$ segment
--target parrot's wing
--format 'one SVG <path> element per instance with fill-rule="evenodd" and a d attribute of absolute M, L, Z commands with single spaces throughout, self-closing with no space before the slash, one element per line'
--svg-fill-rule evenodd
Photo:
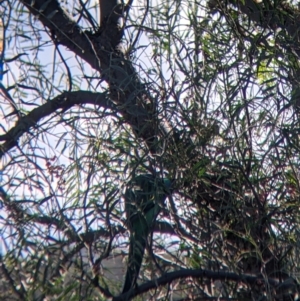
<path fill-rule="evenodd" d="M 141 266 L 148 237 L 151 232 L 156 219 L 159 213 L 162 204 L 166 198 L 168 193 L 164 186 L 169 184 L 160 179 L 156 179 L 151 175 L 140 175 L 133 180 L 131 184 L 134 184 L 126 190 L 125 197 L 125 205 L 127 216 L 128 226 L 131 233 L 128 260 L 128 266 L 123 289 L 123 293 L 127 292 L 136 285 L 137 280 Z"/>

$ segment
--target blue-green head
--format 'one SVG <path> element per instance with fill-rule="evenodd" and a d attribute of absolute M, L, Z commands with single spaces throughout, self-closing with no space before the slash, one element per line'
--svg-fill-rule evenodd
<path fill-rule="evenodd" d="M 140 190 L 140 189 L 148 191 L 153 191 L 158 189 L 165 194 L 170 194 L 172 190 L 172 181 L 169 179 L 165 177 L 166 178 L 162 178 L 157 174 L 158 175 L 148 174 L 141 174 L 131 179 L 131 184 Z"/>

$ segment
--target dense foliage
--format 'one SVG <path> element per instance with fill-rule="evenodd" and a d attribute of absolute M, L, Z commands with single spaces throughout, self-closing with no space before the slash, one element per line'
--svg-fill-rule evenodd
<path fill-rule="evenodd" d="M 0 223 L 0 261 L 1 300 L 174 300 L 296 300 L 299 292 L 299 225 L 300 175 L 299 170 L 300 44 L 300 9 L 295 3 L 278 0 L 176 1 L 129 1 L 128 6 L 119 6 L 109 15 L 100 17 L 99 1 L 3 0 L 0 4 L 4 29 L 4 48 L 2 54 L 4 65 L 0 102 L 1 113 L 0 150 L 2 168 Z M 125 212 L 124 194 L 130 180 L 141 174 L 150 174 L 172 181 L 171 190 L 148 238 L 142 269 L 139 274 L 138 286 L 121 295 L 131 234 Z"/>

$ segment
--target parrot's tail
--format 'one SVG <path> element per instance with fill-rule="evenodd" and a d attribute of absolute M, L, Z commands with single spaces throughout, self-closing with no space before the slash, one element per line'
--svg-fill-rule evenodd
<path fill-rule="evenodd" d="M 127 292 L 134 287 L 135 287 L 143 259 L 146 246 L 147 235 L 139 233 L 135 233 L 131 238 L 130 242 L 128 260 L 127 269 L 127 273 L 126 273 L 124 285 L 122 294 Z"/>

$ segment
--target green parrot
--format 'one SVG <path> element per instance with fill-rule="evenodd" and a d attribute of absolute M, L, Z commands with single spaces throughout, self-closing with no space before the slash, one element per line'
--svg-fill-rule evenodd
<path fill-rule="evenodd" d="M 131 289 L 136 286 L 136 283 L 142 262 L 147 241 L 149 235 L 152 231 L 155 221 L 166 198 L 170 193 L 171 185 L 171 181 L 167 179 L 162 179 L 150 174 L 143 174 L 136 177 L 130 181 L 124 196 L 125 200 L 125 207 L 127 218 L 128 227 L 130 232 L 130 241 L 127 272 L 125 277 L 125 281 L 123 289 L 123 293 L 127 292 Z"/>

